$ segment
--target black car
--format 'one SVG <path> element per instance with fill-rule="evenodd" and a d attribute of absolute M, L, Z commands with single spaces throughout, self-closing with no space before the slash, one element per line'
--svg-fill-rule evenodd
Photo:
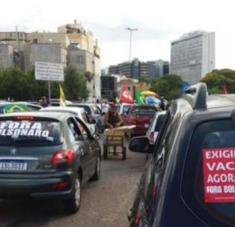
<path fill-rule="evenodd" d="M 143 153 L 154 153 L 141 179 L 134 203 L 129 214 L 130 226 L 181 227 L 228 227 L 235 226 L 235 95 L 220 95 L 208 96 L 206 85 L 201 83 L 189 88 L 183 97 L 173 102 L 170 107 L 162 124 L 158 139 L 154 145 L 150 145 L 146 137 L 138 137 L 131 140 L 129 146 L 130 150 Z"/>
<path fill-rule="evenodd" d="M 79 210 L 81 194 L 81 186 L 91 179 L 98 180 L 100 176 L 101 150 L 98 141 L 91 136 L 88 130 L 81 120 L 79 123 L 72 114 L 63 113 L 28 112 L 30 113 L 13 113 L 0 116 L 0 198 L 19 197 L 48 198 L 60 198 L 63 202 L 68 212 L 73 213 Z"/>

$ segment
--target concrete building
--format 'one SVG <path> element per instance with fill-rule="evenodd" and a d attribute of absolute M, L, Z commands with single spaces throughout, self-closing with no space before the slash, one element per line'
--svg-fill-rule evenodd
<path fill-rule="evenodd" d="M 211 33 L 203 31 L 196 31 L 183 36 L 179 39 L 171 43 L 171 63 L 170 70 L 171 74 L 177 74 L 181 76 L 184 81 L 190 83 L 188 84 L 193 84 L 199 81 L 206 74 L 210 72 L 214 69 L 215 65 L 215 33 L 213 32 Z"/>
<path fill-rule="evenodd" d="M 100 48 L 97 40 L 93 36 L 92 32 L 85 30 L 82 26 L 75 21 L 74 24 L 69 24 L 58 27 L 58 32 L 34 32 L 28 33 L 16 31 L 10 32 L 0 32 L 0 43 L 8 44 L 8 51 L 2 47 L 2 59 L 0 65 L 7 67 L 12 64 L 11 58 L 12 58 L 11 54 L 6 55 L 6 53 L 13 52 L 13 65 L 19 65 L 24 70 L 28 70 L 33 68 L 36 61 L 44 61 L 57 63 L 61 63 L 65 66 L 72 63 L 79 71 L 92 73 L 93 77 L 90 81 L 87 82 L 88 89 L 90 90 L 90 100 L 94 97 L 100 98 L 101 95 L 100 82 L 101 71 L 100 66 Z M 9 50 L 12 46 L 13 50 Z"/>
<path fill-rule="evenodd" d="M 169 63 L 170 62 L 166 61 L 160 59 L 154 62 L 154 65 L 153 70 L 151 67 L 151 71 L 152 70 L 154 71 L 149 74 L 151 74 L 158 78 L 169 74 Z"/>
<path fill-rule="evenodd" d="M 13 47 L 7 44 L 1 44 L 0 42 L 0 66 L 1 68 L 5 68 L 14 66 L 14 51 Z"/>
<path fill-rule="evenodd" d="M 28 70 L 33 69 L 36 61 L 48 62 L 55 63 L 62 63 L 64 66 L 65 68 L 67 61 L 67 51 L 64 49 L 60 47 L 62 46 L 58 43 L 59 44 L 53 43 L 37 43 L 33 44 L 28 44 L 25 50 L 25 69 Z"/>
<path fill-rule="evenodd" d="M 36 44 L 42 44 L 40 43 L 46 44 L 51 43 L 60 44 L 61 48 L 65 48 L 64 49 L 68 47 L 70 43 L 67 34 L 63 33 L 51 32 L 34 32 L 32 33 L 28 33 L 27 35 L 27 39 L 29 43 Z"/>
<path fill-rule="evenodd" d="M 101 76 L 101 95 L 103 99 L 111 100 L 109 101 L 115 100 L 115 98 L 116 98 L 118 94 L 117 93 L 117 78 L 114 76 Z"/>
<path fill-rule="evenodd" d="M 135 59 L 131 62 L 124 62 L 117 65 L 114 65 L 110 66 L 108 70 L 109 74 L 122 75 L 124 75 L 131 78 L 148 77 L 154 77 L 156 78 L 169 74 L 169 62 L 161 60 L 153 61 L 142 62 L 137 59 Z"/>

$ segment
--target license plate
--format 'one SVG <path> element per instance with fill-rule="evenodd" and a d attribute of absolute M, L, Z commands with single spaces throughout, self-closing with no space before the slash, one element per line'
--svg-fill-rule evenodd
<path fill-rule="evenodd" d="M 145 124 L 144 127 L 147 128 L 149 127 L 149 124 Z"/>
<path fill-rule="evenodd" d="M 16 171 L 23 171 L 27 170 L 27 164 L 26 162 L 10 161 L 1 161 L 0 164 L 0 172 L 1 170 Z"/>

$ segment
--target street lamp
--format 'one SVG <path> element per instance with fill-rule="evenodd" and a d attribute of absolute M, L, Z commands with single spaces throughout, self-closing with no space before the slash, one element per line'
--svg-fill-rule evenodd
<path fill-rule="evenodd" d="M 133 28 L 127 27 L 126 30 L 128 30 L 130 33 L 130 39 L 129 54 L 129 59 L 130 63 L 131 61 L 132 55 L 131 57 L 132 51 L 132 34 L 134 31 L 138 31 L 138 29 L 137 28 Z"/>

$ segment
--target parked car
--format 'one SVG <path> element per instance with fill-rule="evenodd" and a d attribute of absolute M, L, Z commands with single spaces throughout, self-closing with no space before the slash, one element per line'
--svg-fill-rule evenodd
<path fill-rule="evenodd" d="M 2 101 L 4 102 L 0 102 L 0 114 L 10 113 L 15 112 L 24 112 L 33 111 L 37 111 L 41 109 L 41 106 L 27 102 L 8 102 Z"/>
<path fill-rule="evenodd" d="M 151 123 L 146 133 L 147 138 L 148 137 L 150 144 L 154 144 L 155 143 L 159 132 L 161 128 L 163 122 L 166 115 L 166 111 L 160 111 L 158 112 L 157 112 L 153 118 Z"/>
<path fill-rule="evenodd" d="M 60 99 L 53 98 L 51 99 L 50 100 L 49 106 L 60 106 Z M 65 104 L 68 105 L 72 104 L 74 102 L 68 101 L 70 100 L 65 100 Z"/>
<path fill-rule="evenodd" d="M 87 127 L 90 131 L 92 135 L 97 134 L 98 134 L 98 129 L 97 131 L 96 123 L 95 121 L 91 121 L 88 116 L 86 112 L 83 108 L 77 107 L 60 107 L 55 106 L 53 107 L 49 107 L 43 108 L 39 111 L 48 112 L 63 112 L 68 113 L 75 114 L 75 116 L 82 120 L 84 124 L 86 124 Z"/>
<path fill-rule="evenodd" d="M 66 106 L 73 107 L 79 107 L 84 108 L 87 113 L 89 117 L 90 121 L 96 121 L 97 126 L 99 133 L 102 133 L 104 129 L 103 117 L 102 114 L 100 110 L 95 104 L 91 103 L 73 103 Z"/>
<path fill-rule="evenodd" d="M 77 121 L 73 114 L 63 113 L 27 112 L 29 113 L 14 113 L 0 116 L 0 198 L 22 197 L 45 198 L 59 199 L 65 206 L 67 212 L 74 213 L 79 209 L 81 197 L 81 186 L 91 179 L 98 180 L 100 176 L 101 150 L 99 144 L 90 133 L 82 121 Z"/>
<path fill-rule="evenodd" d="M 143 153 L 153 153 L 153 156 L 141 179 L 134 203 L 129 214 L 130 226 L 139 226 L 170 227 L 174 226 L 197 227 L 229 227 L 234 226 L 235 220 L 235 164 L 234 160 L 235 156 L 235 95 L 223 95 L 207 96 L 208 92 L 205 84 L 201 83 L 191 87 L 186 91 L 186 95 L 172 103 L 167 112 L 157 140 L 155 144 L 151 145 L 147 137 L 139 137 L 133 138 L 130 142 L 129 149 L 136 152 Z"/>
<path fill-rule="evenodd" d="M 131 107 L 125 123 L 127 125 L 136 125 L 131 134 L 132 136 L 145 135 L 148 129 L 152 119 L 158 110 L 154 105 L 136 105 Z"/>

